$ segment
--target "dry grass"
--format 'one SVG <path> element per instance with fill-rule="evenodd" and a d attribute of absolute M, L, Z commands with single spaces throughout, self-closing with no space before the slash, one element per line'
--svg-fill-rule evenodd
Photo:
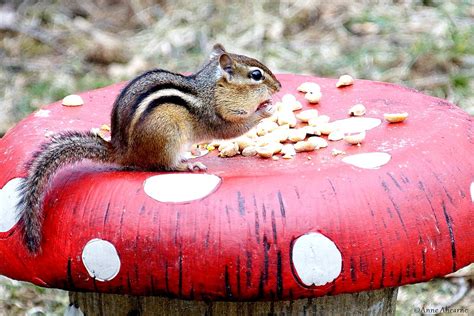
<path fill-rule="evenodd" d="M 108 0 L 59 2 L 50 0 L 36 3 L 31 1 L 16 1 L 17 5 L 0 5 L 0 133 L 37 107 L 79 90 L 89 89 L 130 78 L 149 68 L 160 67 L 178 71 L 191 71 L 199 67 L 214 42 L 221 42 L 230 50 L 248 54 L 263 60 L 276 71 L 313 74 L 321 76 L 336 76 L 342 73 L 350 73 L 355 77 L 403 84 L 449 100 L 474 114 L 474 7 L 471 1 L 397 1 L 395 5 L 390 1 L 288 1 L 244 1 L 236 2 L 220 0 L 211 2 L 179 0 L 154 2 L 149 0 L 137 0 L 126 2 Z"/>
<path fill-rule="evenodd" d="M 208 2 L 183 0 L 171 1 L 132 0 L 40 1 L 17 1 L 0 4 L 0 136 L 9 127 L 36 108 L 75 92 L 94 88 L 130 78 L 147 69 L 157 67 L 178 71 L 194 71 L 202 63 L 213 43 L 221 42 L 230 50 L 250 55 L 263 60 L 275 71 L 301 73 L 335 77 L 342 73 L 350 73 L 355 77 L 403 84 L 454 102 L 474 115 L 474 6 L 470 0 L 460 1 L 351 1 L 271 0 L 238 2 L 218 0 Z M 39 306 L 41 312 L 48 314 L 59 314 L 67 300 L 64 292 L 48 290 L 0 279 L 0 315 L 4 310 L 13 315 L 23 313 Z M 443 301 L 437 293 L 449 293 L 450 285 L 443 280 L 404 288 L 400 292 L 400 315 L 413 312 L 413 307 L 421 302 L 413 300 L 423 296 L 428 304 Z M 464 301 L 474 311 L 472 291 Z"/>

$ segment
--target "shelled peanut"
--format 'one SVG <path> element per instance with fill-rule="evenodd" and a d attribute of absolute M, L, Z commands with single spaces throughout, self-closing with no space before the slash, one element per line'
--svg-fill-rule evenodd
<path fill-rule="evenodd" d="M 338 88 L 351 85 L 354 83 L 354 79 L 349 75 L 344 75 L 340 76 L 337 83 L 336 82 L 336 87 Z"/>
<path fill-rule="evenodd" d="M 292 159 L 296 156 L 297 152 L 310 151 L 321 148 L 327 147 L 327 143 L 324 139 L 320 138 L 321 132 L 318 126 L 329 123 L 330 117 L 323 115 L 319 116 L 318 110 L 314 109 L 301 110 L 303 105 L 291 94 L 285 94 L 280 101 L 275 104 L 276 112 L 270 117 L 262 120 L 256 127 L 252 129 L 244 135 L 232 140 L 215 141 L 206 146 L 219 149 L 219 157 L 231 157 L 240 154 L 246 157 L 258 155 L 263 158 L 271 158 L 278 161 L 278 155 L 285 159 Z M 303 84 L 297 89 L 304 93 L 320 92 L 320 87 L 316 83 L 308 82 Z M 319 139 L 315 142 L 315 137 Z"/>
<path fill-rule="evenodd" d="M 293 94 L 285 94 L 275 105 L 276 112 L 270 117 L 262 120 L 257 126 L 238 138 L 230 140 L 212 142 L 203 148 L 218 148 L 220 157 L 232 157 L 239 154 L 245 157 L 257 156 L 268 159 L 279 160 L 279 158 L 292 159 L 302 152 L 309 152 L 328 147 L 328 140 L 334 142 L 342 140 L 349 144 L 360 145 L 367 135 L 365 130 L 347 132 L 336 122 L 332 122 L 329 116 L 320 113 L 317 109 L 313 108 L 302 110 L 302 105 Z M 318 102 L 322 95 L 320 86 L 313 82 L 304 82 L 296 89 L 300 92 L 304 93 L 308 103 Z M 359 103 L 348 107 L 348 116 L 363 116 L 367 111 L 363 104 Z M 340 87 L 353 84 L 353 79 L 348 76 L 342 76 L 338 85 Z M 318 101 L 308 99 L 308 94 L 318 95 Z M 337 156 L 345 152 L 334 149 L 332 155 Z"/>

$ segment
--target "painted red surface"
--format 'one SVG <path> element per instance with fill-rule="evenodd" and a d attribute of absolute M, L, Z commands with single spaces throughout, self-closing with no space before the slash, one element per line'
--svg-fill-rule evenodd
<path fill-rule="evenodd" d="M 202 200 L 186 203 L 162 203 L 152 199 L 143 190 L 144 180 L 157 173 L 116 171 L 112 166 L 101 166 L 86 162 L 63 170 L 52 181 L 52 187 L 45 200 L 45 211 L 43 253 L 37 257 L 30 257 L 21 243 L 19 225 L 0 235 L 0 274 L 46 286 L 73 290 L 146 295 L 159 295 L 192 299 L 258 300 L 263 299 L 292 299 L 375 289 L 423 281 L 452 272 L 474 261 L 474 205 L 470 191 L 474 176 L 474 121 L 463 111 L 443 100 L 431 97 L 392 84 L 357 80 L 353 86 L 336 89 L 336 80 L 280 74 L 283 89 L 275 99 L 286 93 L 296 94 L 306 108 L 315 108 L 334 119 L 346 118 L 350 105 L 361 102 L 368 108 L 366 116 L 383 119 L 383 113 L 407 111 L 410 116 L 403 124 L 383 124 L 367 132 L 366 142 L 359 147 L 332 141 L 328 148 L 309 153 L 298 154 L 295 160 L 265 160 L 254 157 L 218 158 L 216 151 L 199 159 L 208 166 L 210 173 L 221 177 L 222 182 L 216 191 Z M 24 164 L 46 138 L 44 133 L 68 130 L 87 130 L 109 123 L 110 107 L 123 84 L 83 93 L 84 106 L 68 108 L 58 102 L 42 108 L 50 111 L 48 117 L 29 116 L 0 139 L 0 189 L 13 178 L 26 176 Z M 310 232 L 320 232 L 334 242 L 342 255 L 342 272 L 334 281 L 322 286 L 303 286 L 292 267 L 291 246 L 296 238 Z M 94 237 L 110 241 L 117 249 L 121 263 L 119 274 L 110 281 L 100 282 L 90 277 L 81 260 L 83 246 Z M 348 154 L 371 152 L 389 152 L 393 158 L 385 165 L 375 170 L 361 169 L 350 165 L 331 155 L 331 148 L 343 149 Z M 310 79 L 320 84 L 323 96 L 319 105 L 309 105 L 296 90 L 297 85 Z"/>

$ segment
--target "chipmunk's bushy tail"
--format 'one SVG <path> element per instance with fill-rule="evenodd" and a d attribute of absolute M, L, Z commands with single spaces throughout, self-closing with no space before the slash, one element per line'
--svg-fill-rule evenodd
<path fill-rule="evenodd" d="M 23 231 L 23 238 L 26 246 L 30 253 L 37 254 L 40 250 L 40 245 L 42 237 L 43 207 L 43 199 L 48 188 L 50 180 L 59 169 L 66 165 L 75 163 L 85 159 L 101 162 L 111 162 L 112 158 L 112 148 L 110 144 L 98 136 L 89 132 L 66 132 L 53 137 L 51 141 L 45 143 L 41 146 L 40 150 L 35 153 L 32 159 L 28 164 L 28 176 L 22 182 L 19 188 L 20 200 L 17 205 L 17 209 Z"/>

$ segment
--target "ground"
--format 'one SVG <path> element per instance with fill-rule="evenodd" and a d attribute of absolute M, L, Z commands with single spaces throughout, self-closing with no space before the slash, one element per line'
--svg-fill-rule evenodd
<path fill-rule="evenodd" d="M 17 1 L 0 2 L 0 136 L 22 118 L 39 107 L 75 92 L 96 88 L 131 78 L 147 69 L 158 67 L 176 71 L 194 71 L 203 63 L 213 43 L 221 42 L 228 50 L 250 55 L 262 60 L 275 72 L 289 72 L 335 77 L 347 72 L 357 78 L 391 82 L 411 87 L 428 94 L 447 99 L 474 115 L 474 6 L 471 1 L 359 1 L 273 0 L 232 2 L 223 0 L 207 1 L 96 0 L 76 1 Z M 61 314 L 68 300 L 64 291 L 43 289 L 3 278 L 0 282 L 0 314 L 13 315 L 27 313 Z M 459 290 L 472 286 L 472 268 L 469 276 L 458 279 L 442 279 L 419 285 L 402 287 L 399 294 L 398 313 L 402 315 L 416 313 L 415 306 L 443 304 Z M 474 295 L 472 289 L 456 306 L 464 306 L 472 313 L 474 309 Z"/>

